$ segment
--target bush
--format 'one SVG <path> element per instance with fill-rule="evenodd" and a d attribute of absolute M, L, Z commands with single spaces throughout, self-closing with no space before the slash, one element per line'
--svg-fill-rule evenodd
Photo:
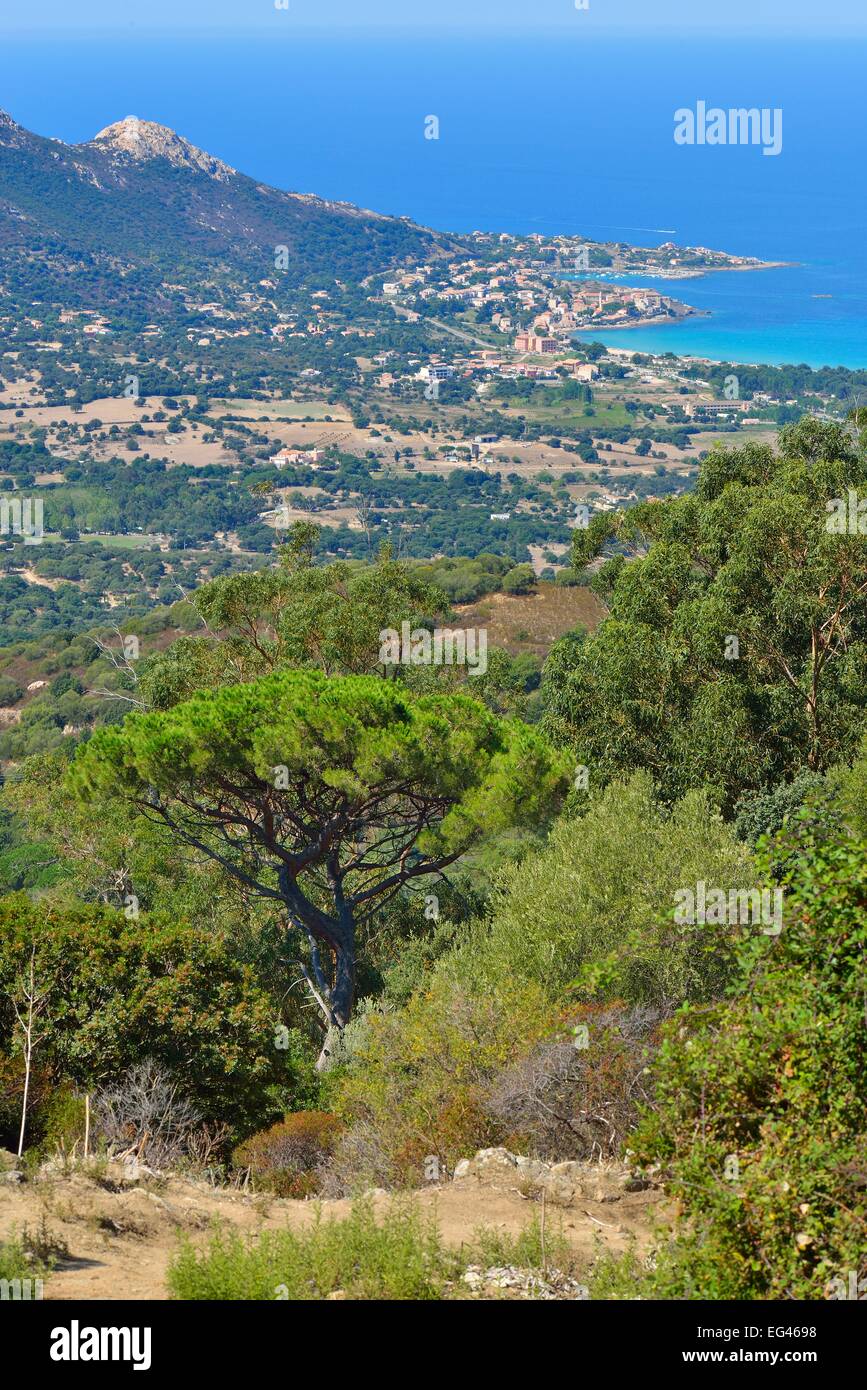
<path fill-rule="evenodd" d="M 129 1153 L 148 1166 L 157 1169 L 168 1169 L 189 1160 L 199 1162 L 208 1160 L 226 1146 L 229 1131 L 227 1126 L 206 1127 L 198 1110 L 179 1083 L 152 1061 L 148 1060 L 132 1067 L 116 1086 L 103 1088 L 94 1097 L 94 1135 L 105 1142 L 114 1154 Z"/>
<path fill-rule="evenodd" d="M 36 1059 L 85 1091 L 97 1076 L 114 1086 L 140 1058 L 151 1058 L 179 1081 L 205 1122 L 232 1125 L 240 1137 L 286 1110 L 295 1075 L 291 1056 L 274 1048 L 274 1009 L 249 967 L 241 962 L 225 936 L 207 927 L 144 916 L 135 921 L 120 913 L 85 904 L 57 905 L 42 900 L 36 907 L 22 894 L 0 900 L 0 1049 L 10 1052 L 19 1032 L 13 1003 L 21 1004 L 20 983 L 33 955 L 37 987 L 46 997 L 41 1019 L 43 1038 Z"/>
<path fill-rule="evenodd" d="M 220 1231 L 212 1237 L 208 1250 L 199 1254 L 186 1242 L 169 1270 L 169 1286 L 175 1298 L 189 1300 L 259 1300 L 306 1301 L 323 1299 L 339 1289 L 350 1299 L 391 1300 L 429 1300 L 442 1298 L 446 1281 L 458 1276 L 460 1259 L 445 1249 L 433 1220 L 423 1218 L 412 1204 L 395 1202 L 377 1223 L 371 1202 L 358 1202 L 346 1219 L 325 1221 L 319 1211 L 311 1228 L 297 1234 L 291 1231 L 268 1232 L 246 1240 L 239 1235 Z"/>
<path fill-rule="evenodd" d="M 382 1137 L 374 1123 L 356 1120 L 351 1127 L 339 1135 L 332 1153 L 325 1161 L 318 1174 L 318 1189 L 321 1196 L 328 1198 L 356 1197 L 373 1188 L 393 1189 L 399 1186 L 399 1174 L 396 1166 L 386 1149 Z"/>
<path fill-rule="evenodd" d="M 867 1032 L 864 1025 L 864 961 L 867 950 L 867 842 L 839 830 L 824 841 L 809 820 L 785 833 L 786 907 L 782 933 L 774 939 L 757 934 L 741 947 L 737 996 L 707 1012 L 686 1009 L 671 1023 L 660 1054 L 657 1079 L 658 1112 L 645 1121 L 633 1144 L 641 1158 L 669 1164 L 671 1190 L 679 1198 L 688 1223 L 649 1283 L 657 1296 L 726 1299 L 818 1299 L 854 1273 L 864 1279 L 867 1214 L 867 1150 L 864 1133 L 864 1097 L 867 1090 Z"/>
<path fill-rule="evenodd" d="M 451 1172 L 459 1159 L 484 1146 L 501 1142 L 500 1126 L 486 1108 L 486 1097 L 495 1075 L 556 1026 L 553 1010 L 533 984 L 513 988 L 507 983 L 496 990 L 472 995 L 446 978 L 434 978 L 428 991 L 414 995 L 400 1012 L 368 1015 L 364 1035 L 355 1040 L 351 1062 L 335 1082 L 334 1106 L 353 1131 L 361 1124 L 365 1143 L 375 1151 L 380 1167 L 393 1173 L 396 1181 L 416 1186 L 425 1182 L 425 1159 L 437 1157 L 441 1172 Z"/>
<path fill-rule="evenodd" d="M 24 1058 L 18 1053 L 7 1055 L 0 1053 L 0 1148 L 10 1148 L 17 1151 L 20 1130 L 25 1078 Z M 37 1064 L 32 1068 L 28 1100 L 27 1137 L 42 1137 L 45 1130 L 44 1111 L 52 1096 L 55 1082 L 50 1069 Z"/>
<path fill-rule="evenodd" d="M 535 574 L 533 568 L 530 564 L 518 564 L 508 571 L 503 577 L 501 584 L 502 592 L 511 595 L 524 595 L 530 592 L 535 582 Z"/>
<path fill-rule="evenodd" d="M 612 1158 L 621 1151 L 625 1139 L 636 1123 L 641 1105 L 650 1101 L 648 1063 L 653 1059 L 660 1012 L 645 1008 L 629 1010 L 617 1006 L 582 1009 L 572 1021 L 574 1036 L 543 1041 L 493 1080 L 486 1107 L 502 1126 L 506 1147 L 550 1161 L 573 1160 L 591 1161 Z"/>
<path fill-rule="evenodd" d="M 742 796 L 735 807 L 735 829 L 738 835 L 745 843 L 754 847 L 762 836 L 777 834 L 788 820 L 795 816 L 808 799 L 822 788 L 824 780 L 821 776 L 803 768 L 791 781 L 783 782 L 772 788 Z"/>
<path fill-rule="evenodd" d="M 317 1190 L 322 1166 L 331 1154 L 343 1128 L 341 1121 L 334 1115 L 325 1112 L 303 1111 L 289 1115 L 282 1121 L 247 1140 L 234 1151 L 233 1160 L 236 1167 L 249 1170 L 256 1185 L 283 1197 L 304 1198 Z"/>
<path fill-rule="evenodd" d="M 17 704 L 23 697 L 23 689 L 12 679 L 6 676 L 0 676 L 0 706 L 7 707 Z"/>
<path fill-rule="evenodd" d="M 41 1109 L 37 1118 L 42 1132 L 39 1153 L 47 1156 L 59 1151 L 66 1154 L 82 1153 L 86 1126 L 85 1097 L 77 1092 L 74 1087 L 67 1083 L 60 1086 L 54 1091 Z"/>
<path fill-rule="evenodd" d="M 216 1231 L 207 1250 L 200 1253 L 185 1239 L 169 1270 L 169 1285 L 173 1298 L 186 1300 L 235 1301 L 247 1300 L 308 1301 L 325 1299 L 338 1291 L 351 1300 L 441 1300 L 449 1296 L 469 1264 L 488 1266 L 510 1264 L 542 1271 L 553 1261 L 563 1267 L 569 1263 L 569 1246 L 558 1230 L 543 1232 L 538 1214 L 516 1238 L 483 1228 L 474 1233 L 473 1243 L 453 1252 L 444 1245 L 434 1217 L 422 1215 L 414 1202 L 397 1199 L 377 1218 L 370 1200 L 357 1201 L 346 1218 L 324 1220 L 319 1209 L 311 1226 L 302 1232 L 278 1231 L 245 1238 L 234 1232 Z"/>
<path fill-rule="evenodd" d="M 582 998 L 606 997 L 665 1009 L 690 999 L 703 1001 L 718 995 L 727 977 L 728 928 L 705 925 L 685 933 L 674 926 L 675 891 L 703 880 L 726 887 L 751 887 L 757 878 L 752 859 L 701 793 L 690 793 L 669 811 L 655 800 L 652 784 L 643 773 L 626 783 L 608 785 L 578 819 L 564 817 L 556 824 L 543 851 L 504 871 L 493 899 L 490 925 L 478 929 L 443 964 L 473 993 L 495 988 L 503 981 L 533 982 L 559 1005 L 577 977 Z"/>

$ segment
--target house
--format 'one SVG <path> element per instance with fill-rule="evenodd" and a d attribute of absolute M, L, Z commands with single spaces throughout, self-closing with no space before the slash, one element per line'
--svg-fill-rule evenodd
<path fill-rule="evenodd" d="M 316 448 L 305 450 L 284 448 L 269 459 L 269 463 L 278 468 L 283 468 L 289 465 L 306 465 L 316 468 L 324 456 L 324 451 Z"/>

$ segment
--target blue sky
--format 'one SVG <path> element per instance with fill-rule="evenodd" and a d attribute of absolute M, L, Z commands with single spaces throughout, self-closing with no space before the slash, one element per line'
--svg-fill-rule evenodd
<path fill-rule="evenodd" d="M 583 24 L 600 31 L 685 34 L 708 32 L 755 34 L 771 32 L 826 37 L 867 33 L 867 5 L 864 0 L 710 0 L 589 0 L 589 11 L 576 13 L 574 0 L 289 0 L 289 11 L 276 12 L 274 0 L 121 0 L 1 0 L 0 36 L 18 33 L 73 34 L 187 30 L 204 34 L 225 29 L 266 33 L 275 24 L 331 30 L 374 28 L 489 31 L 494 34 L 518 30 L 541 32 Z"/>

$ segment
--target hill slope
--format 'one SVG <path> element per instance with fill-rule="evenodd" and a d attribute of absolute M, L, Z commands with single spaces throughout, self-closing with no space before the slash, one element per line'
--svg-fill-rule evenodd
<path fill-rule="evenodd" d="M 288 275 L 296 281 L 319 275 L 355 280 L 408 259 L 424 260 L 450 250 L 451 240 L 408 222 L 317 197 L 281 191 L 255 181 L 195 147 L 168 128 L 130 117 L 103 130 L 90 142 L 72 146 L 31 133 L 0 110 L 0 252 L 9 267 L 17 261 L 18 288 L 45 298 L 47 277 L 83 281 L 93 301 L 111 302 L 111 282 L 124 281 L 123 299 L 159 297 L 160 283 L 222 270 L 260 279 L 274 270 L 276 247 L 288 249 Z"/>

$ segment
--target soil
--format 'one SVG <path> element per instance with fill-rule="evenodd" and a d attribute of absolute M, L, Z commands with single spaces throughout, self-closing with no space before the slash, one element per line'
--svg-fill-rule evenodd
<path fill-rule="evenodd" d="M 276 1199 L 211 1186 L 207 1183 L 157 1175 L 124 1182 L 121 1169 L 43 1173 L 34 1181 L 0 1184 L 0 1241 L 25 1231 L 34 1236 L 41 1231 L 68 1251 L 45 1282 L 45 1300 L 163 1300 L 169 1297 L 166 1272 L 182 1233 L 200 1242 L 216 1220 L 251 1234 L 266 1229 L 301 1228 L 315 1217 L 316 1202 Z M 633 1244 L 639 1256 L 651 1245 L 655 1228 L 667 1223 L 672 1214 L 659 1190 L 625 1191 L 611 1168 L 601 1168 L 584 1190 L 593 1196 L 576 1196 L 570 1205 L 545 1209 L 550 1229 L 560 1228 L 574 1251 L 576 1277 L 584 1279 L 601 1252 L 621 1252 Z M 474 1177 L 425 1188 L 415 1196 L 423 1210 L 434 1208 L 444 1241 L 454 1247 L 471 1242 L 479 1226 L 493 1227 L 514 1236 L 532 1220 L 535 1199 L 514 1188 L 483 1185 Z M 324 1215 L 347 1215 L 351 1204 L 346 1199 L 323 1201 Z M 392 1198 L 378 1192 L 372 1199 L 377 1210 L 383 1210 Z"/>

